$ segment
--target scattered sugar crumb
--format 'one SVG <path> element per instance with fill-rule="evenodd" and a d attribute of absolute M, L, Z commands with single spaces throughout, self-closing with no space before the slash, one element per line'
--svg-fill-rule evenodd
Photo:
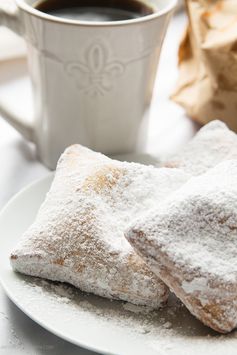
<path fill-rule="evenodd" d="M 152 308 L 145 306 L 139 306 L 129 303 L 125 303 L 127 304 L 123 304 L 123 308 L 128 311 L 138 314 L 146 314 L 151 312 L 155 309 L 153 308 Z"/>
<path fill-rule="evenodd" d="M 166 329 L 170 329 L 172 326 L 171 322 L 167 322 L 163 324 L 163 327 Z"/>

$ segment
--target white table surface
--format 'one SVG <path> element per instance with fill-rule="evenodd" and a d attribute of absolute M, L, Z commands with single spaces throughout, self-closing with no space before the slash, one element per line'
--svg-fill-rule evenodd
<path fill-rule="evenodd" d="M 197 127 L 185 115 L 182 109 L 168 100 L 177 76 L 177 53 L 178 43 L 184 28 L 186 20 L 184 14 L 177 14 L 172 21 L 164 46 L 160 64 L 151 117 L 147 152 L 158 158 L 162 155 L 175 151 L 187 142 L 193 135 Z M 0 355 L 9 355 L 30 354 L 39 355 L 82 354 L 87 355 L 96 353 L 76 347 L 51 334 L 36 324 L 19 310 L 7 297 L 0 286 Z M 48 174 L 48 170 L 36 160 L 34 146 L 23 140 L 19 134 L 1 119 L 0 120 L 0 208 L 17 192 L 31 182 Z M 20 73 L 26 69 L 24 60 L 9 63 L 0 60 L 0 99 L 12 100 L 12 105 L 23 112 L 28 109 L 27 104 L 27 92 L 18 94 L 19 85 L 23 85 L 21 80 L 28 81 L 25 85 L 29 91 L 28 79 L 19 76 L 17 84 L 11 79 L 14 74 L 12 69 L 15 65 Z M 0 30 L 0 49 L 1 42 L 4 37 Z M 22 44 L 19 43 L 19 53 L 22 53 Z M 2 234 L 0 238 L 5 238 Z"/>

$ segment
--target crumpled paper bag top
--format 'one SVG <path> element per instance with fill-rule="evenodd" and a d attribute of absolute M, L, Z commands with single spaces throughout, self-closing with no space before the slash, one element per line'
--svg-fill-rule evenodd
<path fill-rule="evenodd" d="M 225 122 L 232 129 L 237 131 L 237 0 L 186 0 L 186 4 L 189 20 L 188 28 L 180 45 L 179 54 L 179 65 L 180 71 L 177 86 L 172 96 L 173 100 L 183 106 L 186 110 L 189 116 L 203 125 L 213 119 L 219 119 Z"/>

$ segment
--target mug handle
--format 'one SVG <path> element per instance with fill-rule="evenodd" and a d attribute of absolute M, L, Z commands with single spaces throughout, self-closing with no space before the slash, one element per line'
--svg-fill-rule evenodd
<path fill-rule="evenodd" d="M 25 138 L 30 141 L 33 141 L 34 132 L 33 131 L 33 125 L 27 122 L 23 118 L 12 113 L 10 108 L 5 105 L 0 101 L 0 115 Z M 8 2 L 0 3 L 0 26 L 4 26 L 7 27 L 18 35 L 22 35 L 23 31 L 19 16 L 19 11 L 15 5 Z"/>

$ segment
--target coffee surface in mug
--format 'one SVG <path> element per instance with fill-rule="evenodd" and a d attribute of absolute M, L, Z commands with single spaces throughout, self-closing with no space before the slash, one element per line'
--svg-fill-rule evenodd
<path fill-rule="evenodd" d="M 59 17 L 64 18 L 83 21 L 98 21 L 102 22 L 113 21 L 117 21 L 133 19 L 149 15 L 155 12 L 151 5 L 150 7 L 145 1 L 139 0 L 38 0 L 34 5 L 35 8 L 47 14 Z"/>

